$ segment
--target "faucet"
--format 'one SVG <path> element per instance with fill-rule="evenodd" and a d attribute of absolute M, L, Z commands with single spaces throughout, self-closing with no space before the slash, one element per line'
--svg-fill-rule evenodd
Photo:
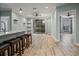
<path fill-rule="evenodd" d="M 1 31 L 6 32 L 6 25 L 4 21 L 2 21 L 0 22 L 4 24 L 4 28 L 1 29 L 3 30 Z"/>

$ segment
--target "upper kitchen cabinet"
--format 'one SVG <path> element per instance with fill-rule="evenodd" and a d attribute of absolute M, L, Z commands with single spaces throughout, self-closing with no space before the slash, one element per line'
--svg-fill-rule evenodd
<path fill-rule="evenodd" d="M 8 8 L 0 8 L 0 32 L 7 32 L 11 31 L 11 14 L 12 10 Z"/>

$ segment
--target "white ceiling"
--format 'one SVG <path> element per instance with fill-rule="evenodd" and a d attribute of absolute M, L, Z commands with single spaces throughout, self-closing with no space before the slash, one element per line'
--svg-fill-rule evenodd
<path fill-rule="evenodd" d="M 31 16 L 33 12 L 33 8 L 37 8 L 39 10 L 40 14 L 44 16 L 49 16 L 47 15 L 53 14 L 51 13 L 55 10 L 56 6 L 64 5 L 63 4 L 49 3 L 5 3 L 0 6 L 6 8 L 11 8 L 13 12 L 18 13 L 19 13 L 19 9 L 22 8 L 23 11 L 22 16 L 27 17 L 27 16 Z M 47 9 L 44 7 L 48 6 L 48 8 Z"/>

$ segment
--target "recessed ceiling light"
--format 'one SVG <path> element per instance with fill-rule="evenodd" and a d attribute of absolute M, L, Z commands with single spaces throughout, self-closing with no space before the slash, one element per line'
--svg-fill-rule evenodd
<path fill-rule="evenodd" d="M 47 9 L 48 7 L 49 6 L 44 7 Z"/>

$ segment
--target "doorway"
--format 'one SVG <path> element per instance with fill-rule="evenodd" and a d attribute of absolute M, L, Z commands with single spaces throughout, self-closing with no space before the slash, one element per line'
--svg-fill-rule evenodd
<path fill-rule="evenodd" d="M 45 33 L 45 21 L 42 19 L 35 19 L 33 22 L 34 33 Z"/>
<path fill-rule="evenodd" d="M 68 33 L 72 34 L 72 29 L 73 31 L 72 26 L 73 28 L 72 23 L 72 18 L 70 17 L 62 17 L 61 20 L 61 33 Z"/>
<path fill-rule="evenodd" d="M 75 25 L 74 16 L 61 16 L 60 19 L 60 39 L 63 43 L 64 40 L 64 42 L 68 44 L 73 43 L 74 43 L 76 39 L 75 38 Z M 68 42 L 69 43 L 67 43 L 67 42 Z"/>

